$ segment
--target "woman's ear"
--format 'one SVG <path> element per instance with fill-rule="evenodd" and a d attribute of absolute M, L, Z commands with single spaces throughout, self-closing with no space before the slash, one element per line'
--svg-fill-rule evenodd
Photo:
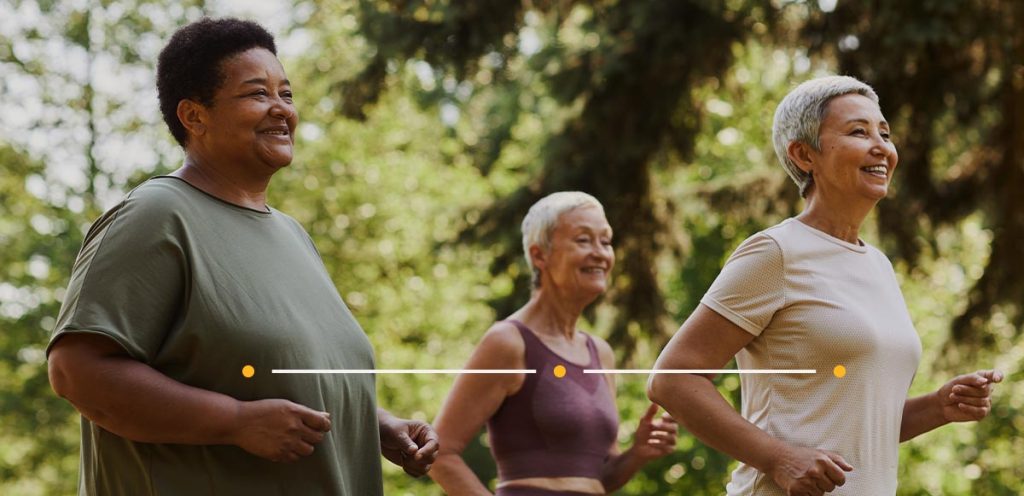
<path fill-rule="evenodd" d="M 189 99 L 184 99 L 178 102 L 176 113 L 178 118 L 190 136 L 201 136 L 205 134 L 207 129 L 206 123 L 208 116 L 205 106 L 199 103 Z"/>
<path fill-rule="evenodd" d="M 792 162 L 805 173 L 812 173 L 814 166 L 814 150 L 810 145 L 801 141 L 794 140 L 790 142 L 787 148 L 787 155 Z"/>
<path fill-rule="evenodd" d="M 539 270 L 544 270 L 546 263 L 546 252 L 537 245 L 531 245 L 529 248 L 529 254 L 535 268 Z"/>

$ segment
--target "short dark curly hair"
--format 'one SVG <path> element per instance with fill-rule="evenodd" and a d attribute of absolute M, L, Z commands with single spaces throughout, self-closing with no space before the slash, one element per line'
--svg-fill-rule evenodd
<path fill-rule="evenodd" d="M 255 22 L 230 18 L 216 19 L 204 18 L 178 29 L 159 55 L 157 70 L 157 87 L 161 113 L 176 141 L 184 148 L 188 141 L 188 133 L 177 117 L 177 106 L 182 99 L 193 99 L 207 106 L 212 106 L 214 94 L 223 82 L 224 76 L 220 69 L 221 62 L 229 57 L 253 48 L 264 48 L 277 55 L 274 38 L 268 31 Z"/>

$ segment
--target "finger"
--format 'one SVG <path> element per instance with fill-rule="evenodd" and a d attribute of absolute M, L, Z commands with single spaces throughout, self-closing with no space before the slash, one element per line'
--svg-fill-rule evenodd
<path fill-rule="evenodd" d="M 663 422 L 677 424 L 676 420 L 668 413 L 666 412 L 662 414 L 661 418 Z"/>
<path fill-rule="evenodd" d="M 676 438 L 675 436 L 671 436 L 664 439 L 660 439 L 658 440 L 662 442 L 662 446 L 665 446 L 673 450 L 676 444 Z"/>
<path fill-rule="evenodd" d="M 841 469 L 846 472 L 850 472 L 854 470 L 854 467 L 847 462 L 842 456 L 837 453 L 825 451 L 828 457 Z"/>
<path fill-rule="evenodd" d="M 406 455 L 411 457 L 415 455 L 418 449 L 418 447 L 412 439 L 407 431 L 403 430 L 403 431 L 397 433 L 398 442 L 403 445 L 401 451 Z"/>
<path fill-rule="evenodd" d="M 415 477 L 420 477 L 426 474 L 430 470 L 431 466 L 430 464 L 425 465 L 405 468 L 406 473 Z"/>
<path fill-rule="evenodd" d="M 429 470 L 432 464 L 426 463 L 422 463 L 410 461 L 403 465 L 403 469 L 406 473 L 415 477 L 419 477 L 426 474 Z"/>
<path fill-rule="evenodd" d="M 846 481 L 845 473 L 841 467 L 830 457 L 824 464 L 824 476 L 834 485 L 832 489 L 828 489 L 825 491 L 831 491 L 835 486 L 842 486 Z"/>
<path fill-rule="evenodd" d="M 642 417 L 642 422 L 648 422 L 652 421 L 659 408 L 657 404 L 652 403 L 648 408 L 645 413 Z"/>
<path fill-rule="evenodd" d="M 652 426 L 654 431 L 660 431 L 669 433 L 673 435 L 678 434 L 678 426 L 673 423 L 664 423 L 658 422 Z"/>
<path fill-rule="evenodd" d="M 989 382 L 995 383 L 1002 382 L 1004 376 L 1002 372 L 994 369 L 990 370 L 983 370 L 976 373 L 986 378 Z"/>
<path fill-rule="evenodd" d="M 331 427 L 330 414 L 326 412 L 320 412 L 308 409 L 300 410 L 300 417 L 303 423 L 310 428 L 321 432 L 325 432 L 329 431 Z"/>
<path fill-rule="evenodd" d="M 291 449 L 292 453 L 303 457 L 311 455 L 315 450 L 313 445 L 305 442 L 299 442 Z"/>
<path fill-rule="evenodd" d="M 303 429 L 300 433 L 299 437 L 303 441 L 310 444 L 314 445 L 319 443 L 323 440 L 324 434 L 323 432 L 317 431 L 310 429 Z"/>
<path fill-rule="evenodd" d="M 991 386 L 987 384 L 986 385 L 978 387 L 963 385 L 955 385 L 952 389 L 952 393 L 958 395 L 976 397 L 981 398 L 990 396 L 991 392 Z"/>
<path fill-rule="evenodd" d="M 655 431 L 651 433 L 651 434 L 649 439 L 654 440 L 666 441 L 670 440 L 674 440 L 676 436 L 670 433 L 665 432 L 661 431 Z"/>
<path fill-rule="evenodd" d="M 433 463 L 439 448 L 439 442 L 435 439 L 430 439 L 420 447 L 417 451 L 414 458 L 420 461 L 424 461 L 427 463 Z"/>
<path fill-rule="evenodd" d="M 965 404 L 970 406 L 981 407 L 991 407 L 991 399 L 987 397 L 982 398 L 963 396 L 951 395 L 951 400 L 959 404 Z"/>
<path fill-rule="evenodd" d="M 989 384 L 989 378 L 981 373 L 985 371 L 980 371 L 969 374 L 959 377 L 963 380 L 957 381 L 959 384 L 972 386 L 979 387 Z"/>
<path fill-rule="evenodd" d="M 835 489 L 835 484 L 828 479 L 819 477 L 819 478 L 814 479 L 815 485 L 821 493 L 827 493 Z"/>
<path fill-rule="evenodd" d="M 439 448 L 439 439 L 437 434 L 429 424 L 425 423 L 420 423 L 417 430 L 416 429 L 414 442 L 419 446 L 422 452 L 422 447 L 426 446 L 428 443 L 433 442 L 435 446 L 435 450 Z"/>
<path fill-rule="evenodd" d="M 967 414 L 973 418 L 979 420 L 987 416 L 990 410 L 990 407 L 977 407 L 961 403 L 957 405 L 959 410 Z"/>

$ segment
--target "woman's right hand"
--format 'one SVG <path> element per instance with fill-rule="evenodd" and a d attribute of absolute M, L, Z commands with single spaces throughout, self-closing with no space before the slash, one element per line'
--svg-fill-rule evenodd
<path fill-rule="evenodd" d="M 790 496 L 820 496 L 831 491 L 846 482 L 845 472 L 853 471 L 853 467 L 849 464 L 838 454 L 830 451 L 796 446 L 789 446 L 780 452 L 778 457 L 768 471 L 768 475 Z"/>
<path fill-rule="evenodd" d="M 320 442 L 331 427 L 330 414 L 313 410 L 307 407 L 282 399 L 267 399 L 255 401 L 240 402 L 239 406 L 237 427 L 233 437 L 234 444 L 254 455 L 277 462 L 292 462 L 314 453 L 314 446 Z"/>

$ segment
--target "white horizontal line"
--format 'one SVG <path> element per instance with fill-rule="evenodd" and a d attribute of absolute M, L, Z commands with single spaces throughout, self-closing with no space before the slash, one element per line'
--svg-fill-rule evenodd
<path fill-rule="evenodd" d="M 814 374 L 818 372 L 814 369 L 747 369 L 743 370 L 733 369 L 661 369 L 657 370 L 641 369 L 585 369 L 583 373 L 597 374 L 601 373 L 624 374 Z"/>
<path fill-rule="evenodd" d="M 536 369 L 272 369 L 272 374 L 508 374 L 512 373 L 529 374 L 536 374 Z"/>

